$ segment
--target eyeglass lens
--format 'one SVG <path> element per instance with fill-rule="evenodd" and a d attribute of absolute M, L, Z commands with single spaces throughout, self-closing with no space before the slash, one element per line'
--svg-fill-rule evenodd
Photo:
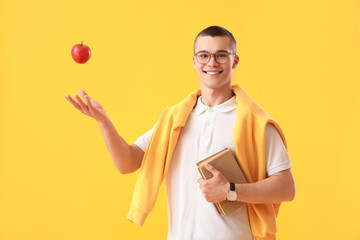
<path fill-rule="evenodd" d="M 199 52 L 196 56 L 198 61 L 201 63 L 208 63 L 210 61 L 211 55 L 211 54 L 204 52 L 200 53 Z M 215 60 L 216 62 L 220 63 L 224 63 L 228 61 L 229 59 L 229 54 L 220 53 L 216 53 L 214 54 Z"/>

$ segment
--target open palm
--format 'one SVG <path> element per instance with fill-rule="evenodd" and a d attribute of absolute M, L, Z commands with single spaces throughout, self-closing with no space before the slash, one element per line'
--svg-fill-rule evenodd
<path fill-rule="evenodd" d="M 69 95 L 65 95 L 65 98 L 76 108 L 81 112 L 84 114 L 93 118 L 97 121 L 100 122 L 107 120 L 107 116 L 104 109 L 103 108 L 100 103 L 99 103 L 94 99 L 88 96 L 82 89 L 78 90 L 79 94 L 86 100 L 86 104 L 78 95 L 75 95 L 75 99 L 74 99 Z"/>

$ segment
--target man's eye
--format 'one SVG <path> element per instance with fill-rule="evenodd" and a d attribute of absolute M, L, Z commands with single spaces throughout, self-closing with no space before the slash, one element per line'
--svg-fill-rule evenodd
<path fill-rule="evenodd" d="M 226 57 L 226 55 L 222 54 L 218 54 L 217 57 L 220 58 Z"/>
<path fill-rule="evenodd" d="M 203 58 L 207 58 L 209 56 L 206 54 L 201 54 L 200 57 Z"/>

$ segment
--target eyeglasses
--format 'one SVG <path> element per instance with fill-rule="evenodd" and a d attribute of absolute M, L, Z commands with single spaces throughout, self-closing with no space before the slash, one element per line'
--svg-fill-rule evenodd
<path fill-rule="evenodd" d="M 236 55 L 235 53 L 225 52 L 218 52 L 214 54 L 209 54 L 211 53 L 200 51 L 202 52 L 199 52 L 194 54 L 196 60 L 201 64 L 205 64 L 209 62 L 211 58 L 211 56 L 214 56 L 216 62 L 220 64 L 222 64 L 228 62 L 230 59 L 230 55 Z"/>

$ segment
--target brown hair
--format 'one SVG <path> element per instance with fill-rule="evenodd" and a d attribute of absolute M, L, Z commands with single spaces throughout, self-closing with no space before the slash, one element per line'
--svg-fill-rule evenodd
<path fill-rule="evenodd" d="M 226 36 L 230 38 L 232 42 L 232 48 L 235 54 L 237 50 L 236 45 L 236 41 L 232 33 L 227 30 L 226 29 L 219 26 L 213 25 L 215 26 L 211 26 L 201 31 L 196 37 L 194 43 L 193 50 L 195 54 L 195 45 L 198 38 L 202 36 L 209 36 L 213 37 L 220 36 Z"/>

